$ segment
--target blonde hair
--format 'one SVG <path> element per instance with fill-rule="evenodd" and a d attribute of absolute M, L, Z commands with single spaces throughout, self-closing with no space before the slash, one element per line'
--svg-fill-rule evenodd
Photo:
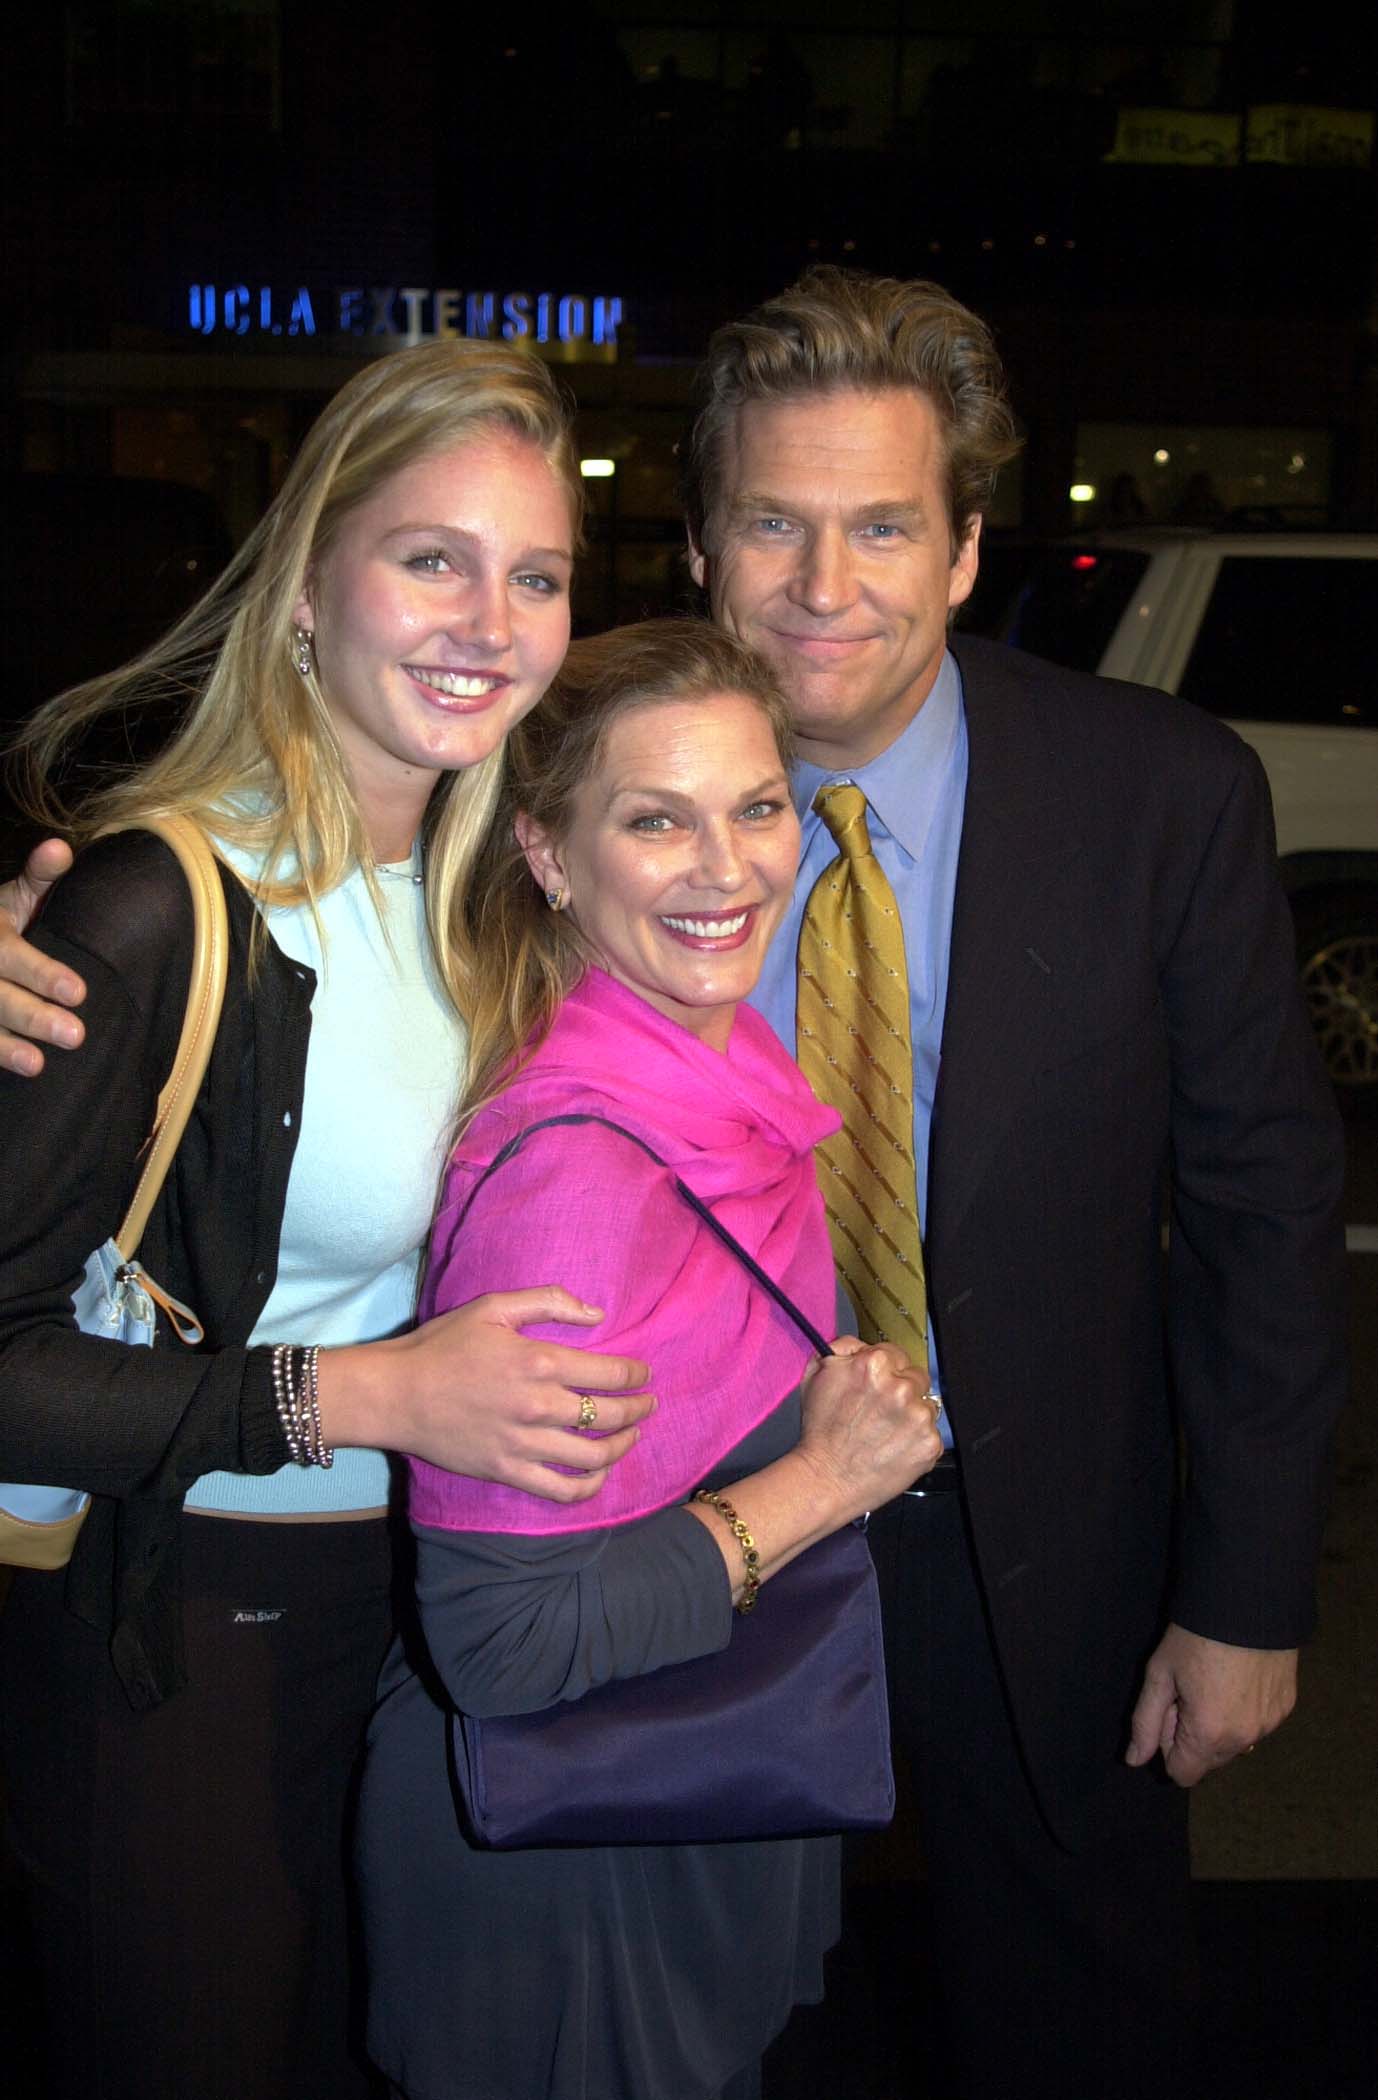
<path fill-rule="evenodd" d="M 851 389 L 868 392 L 914 388 L 933 405 L 943 443 L 952 556 L 954 561 L 973 522 L 991 503 L 998 468 L 1015 456 L 1020 443 L 992 336 L 986 325 L 936 282 L 876 277 L 827 265 L 810 269 L 798 282 L 745 317 L 714 332 L 698 378 L 695 418 L 682 448 L 681 494 L 694 544 L 710 554 L 738 412 L 750 401 L 783 401 Z"/>
<path fill-rule="evenodd" d="M 35 822 L 84 842 L 104 827 L 160 811 L 185 811 L 229 841 L 258 851 L 265 871 L 257 893 L 270 904 L 314 903 L 360 865 L 373 886 L 373 861 L 339 742 L 313 669 L 304 679 L 292 665 L 294 613 L 312 565 L 327 555 L 345 520 L 391 476 L 485 428 L 507 429 L 537 446 L 569 493 L 576 539 L 583 511 L 567 401 L 540 360 L 505 344 L 470 340 L 436 342 L 400 351 L 363 368 L 333 397 L 307 435 L 276 498 L 222 576 L 170 632 L 129 664 L 49 700 L 14 738 L 6 763 L 15 802 Z M 464 874 L 488 823 L 501 771 L 501 750 L 463 773 L 446 775 L 433 794 L 424 820 L 427 910 L 437 961 L 450 996 L 456 995 L 447 934 Z M 153 720 L 171 705 L 183 711 L 179 727 L 157 755 L 136 767 L 89 766 L 77 747 L 83 735 Z M 248 790 L 242 808 L 229 801 Z"/>
<path fill-rule="evenodd" d="M 758 655 L 717 627 L 695 618 L 644 621 L 574 644 L 545 697 L 508 735 L 502 780 L 481 847 L 462 891 L 456 942 L 461 1004 L 470 1028 L 468 1082 L 460 1113 L 461 1126 L 508 1081 L 552 1024 L 562 1002 L 584 973 L 591 957 L 571 915 L 548 907 L 526 863 L 514 829 L 519 813 L 530 817 L 557 844 L 569 833 L 577 790 L 599 767 L 614 723 L 632 709 L 739 694 L 756 703 L 768 721 L 786 771 L 794 753 L 787 705 L 774 673 Z"/>

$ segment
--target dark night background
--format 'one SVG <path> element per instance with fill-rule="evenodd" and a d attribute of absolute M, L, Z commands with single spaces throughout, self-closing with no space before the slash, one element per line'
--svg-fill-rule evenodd
<path fill-rule="evenodd" d="M 390 288 L 399 325 L 405 288 L 618 296 L 625 310 L 616 361 L 569 361 L 586 448 L 617 460 L 615 481 L 591 485 L 602 550 L 586 568 L 577 614 L 593 627 L 670 603 L 679 590 L 672 457 L 692 363 L 709 329 L 820 258 L 941 279 L 995 322 L 1029 440 L 1024 464 L 1006 477 L 993 524 L 1048 533 L 1073 522 L 1068 487 L 1089 475 L 1101 492 L 1077 522 L 1102 522 L 1108 485 L 1166 429 L 1226 502 L 1348 524 L 1378 524 L 1378 214 L 1374 213 L 1374 11 L 1300 11 L 1271 0 L 852 0 L 714 0 L 466 11 L 413 0 L 362 11 L 313 0 L 76 0 L 19 15 L 8 28 L 6 133 L 17 149 L 8 186 L 5 468 L 10 474 L 160 480 L 196 490 L 236 540 L 252 522 L 319 401 L 382 339 L 337 334 L 338 290 Z M 8 680 L 50 689 L 77 644 L 70 634 Z M 1177 470 L 1139 480 L 1153 516 L 1180 515 L 1185 486 Z M 129 569 L 120 500 L 79 485 Z M 297 286 L 310 288 L 316 334 L 285 332 Z M 31 609 L 43 583 L 9 565 L 11 610 Z M 209 287 L 210 336 L 189 323 L 191 286 Z M 224 296 L 241 285 L 248 295 L 226 332 Z M 257 325 L 265 289 L 278 336 Z"/>

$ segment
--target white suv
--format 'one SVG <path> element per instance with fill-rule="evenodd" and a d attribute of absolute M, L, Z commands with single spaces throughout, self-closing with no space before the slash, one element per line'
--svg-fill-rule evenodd
<path fill-rule="evenodd" d="M 1180 693 L 1224 718 L 1258 751 L 1268 774 L 1276 816 L 1281 873 L 1297 922 L 1299 963 L 1310 1012 L 1329 1071 L 1347 1107 L 1378 1105 L 1378 535 L 1141 529 L 1042 546 L 992 545 L 984 606 L 972 624 L 1052 661 Z"/>

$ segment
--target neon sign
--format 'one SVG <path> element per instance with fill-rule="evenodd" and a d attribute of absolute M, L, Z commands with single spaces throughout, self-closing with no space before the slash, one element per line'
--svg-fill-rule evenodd
<path fill-rule="evenodd" d="M 303 285 L 290 288 L 197 282 L 188 287 L 187 318 L 191 331 L 201 336 L 264 334 L 280 338 L 313 338 L 323 333 L 357 338 L 387 338 L 411 344 L 428 339 L 460 336 L 603 349 L 615 348 L 624 311 L 621 297 L 598 294 L 399 287 L 338 287 L 325 294 Z"/>

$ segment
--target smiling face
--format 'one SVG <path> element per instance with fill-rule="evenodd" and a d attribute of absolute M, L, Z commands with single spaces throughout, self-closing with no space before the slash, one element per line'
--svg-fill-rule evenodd
<path fill-rule="evenodd" d="M 380 860 L 405 857 L 439 773 L 473 765 L 490 754 L 508 730 L 538 699 L 560 665 L 568 643 L 573 530 L 569 495 L 536 443 L 494 426 L 399 470 L 351 513 L 313 571 L 293 617 L 314 633 L 319 685 L 344 751 L 374 853 Z"/>
<path fill-rule="evenodd" d="M 889 746 L 913 717 L 931 689 L 945 650 L 948 612 L 968 597 L 976 575 L 979 520 L 974 520 L 953 561 L 940 431 L 931 403 L 913 388 L 873 393 L 849 390 L 742 406 L 728 447 L 721 494 L 712 523 L 712 555 L 691 547 L 691 572 L 708 591 L 716 620 L 768 658 L 784 686 L 804 756 L 831 769 L 860 765 Z"/>
<path fill-rule="evenodd" d="M 694 700 L 653 702 L 630 707 L 612 722 L 598 767 L 577 789 L 568 834 L 554 842 L 527 818 L 518 819 L 518 834 L 539 885 L 567 892 L 568 908 L 595 959 L 609 974 L 715 1049 L 726 1050 L 736 1006 L 754 986 L 771 937 L 790 900 L 798 859 L 799 829 L 771 723 L 757 702 L 739 693 L 725 692 Z"/>

